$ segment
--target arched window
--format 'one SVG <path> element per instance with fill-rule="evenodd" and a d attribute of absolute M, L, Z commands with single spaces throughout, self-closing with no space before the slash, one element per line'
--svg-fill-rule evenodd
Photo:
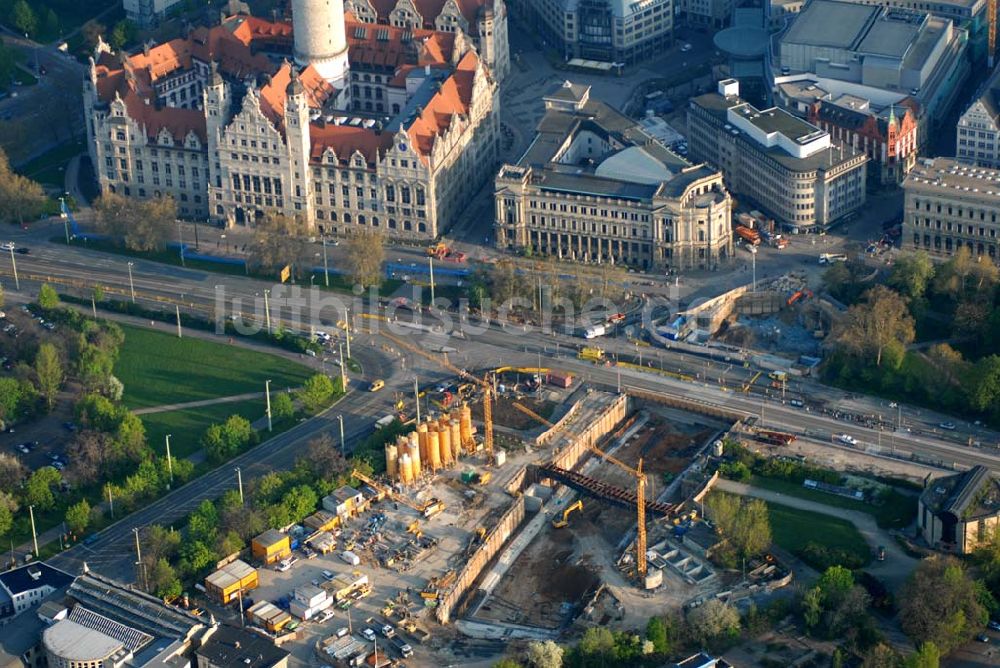
<path fill-rule="evenodd" d="M 408 220 L 404 221 L 404 230 L 406 231 L 410 231 L 412 230 L 412 226 L 411 221 Z"/>
<path fill-rule="evenodd" d="M 358 218 L 358 224 L 363 225 L 367 224 L 366 223 L 366 219 L 364 215 L 359 215 Z"/>
<path fill-rule="evenodd" d="M 390 218 L 388 221 L 388 225 L 389 229 L 395 230 L 397 226 L 395 219 Z"/>
<path fill-rule="evenodd" d="M 375 227 L 379 227 L 380 223 L 379 224 L 379 220 L 377 217 L 373 217 L 372 220 L 372 226 Z"/>
<path fill-rule="evenodd" d="M 345 213 L 343 217 L 343 221 L 346 223 L 350 223 L 352 222 L 351 215 L 352 214 L 346 213 Z"/>
<path fill-rule="evenodd" d="M 422 233 L 426 233 L 426 224 L 422 222 L 421 221 L 418 225 L 418 231 Z"/>

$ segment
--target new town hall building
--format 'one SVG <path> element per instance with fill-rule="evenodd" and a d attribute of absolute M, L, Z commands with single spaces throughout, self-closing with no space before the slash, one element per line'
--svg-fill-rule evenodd
<path fill-rule="evenodd" d="M 494 71 L 507 68 L 506 15 L 501 0 L 485 0 L 489 7 L 449 0 L 429 18 L 427 8 L 403 21 L 400 7 L 411 0 L 399 0 L 392 11 L 358 0 L 353 1 L 364 20 L 344 11 L 343 0 L 292 0 L 292 22 L 239 15 L 226 18 L 219 26 L 196 28 L 186 36 L 125 56 L 100 45 L 83 84 L 89 149 L 101 190 L 139 198 L 173 196 L 181 217 L 245 225 L 272 213 L 300 217 L 312 231 L 338 235 L 354 230 L 379 231 L 398 238 L 434 238 L 449 227 L 470 197 L 495 173 L 498 142 L 498 86 Z M 485 55 L 475 47 L 488 42 Z"/>

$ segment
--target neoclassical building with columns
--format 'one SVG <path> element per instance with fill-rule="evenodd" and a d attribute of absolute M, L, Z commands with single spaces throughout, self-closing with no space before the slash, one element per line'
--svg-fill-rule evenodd
<path fill-rule="evenodd" d="M 466 32 L 362 22 L 344 9 L 342 0 L 316 2 L 293 0 L 291 21 L 266 20 L 246 15 L 229 16 L 217 26 L 196 28 L 183 37 L 126 55 L 99 44 L 83 83 L 89 150 L 101 190 L 139 198 L 173 196 L 183 218 L 218 221 L 227 225 L 249 224 L 271 213 L 299 217 L 312 232 L 335 235 L 363 229 L 402 238 L 432 239 L 449 228 L 467 200 L 496 172 L 498 143 L 498 82 Z"/>

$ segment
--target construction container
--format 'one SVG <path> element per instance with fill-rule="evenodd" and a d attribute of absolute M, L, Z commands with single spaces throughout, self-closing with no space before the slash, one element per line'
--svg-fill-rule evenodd
<path fill-rule="evenodd" d="M 409 454 L 403 454 L 398 457 L 399 477 L 400 482 L 405 485 L 412 483 L 413 479 L 411 460 Z"/>
<path fill-rule="evenodd" d="M 496 449 L 495 448 L 494 453 L 495 466 L 500 466 L 504 464 L 506 459 L 506 454 L 504 450 Z"/>
<path fill-rule="evenodd" d="M 420 476 L 425 463 L 422 460 L 419 446 L 414 445 L 411 441 L 409 445 L 409 453 L 411 464 L 412 476 L 415 481 Z"/>
<path fill-rule="evenodd" d="M 460 410 L 460 427 L 461 441 L 463 446 L 467 452 L 474 452 L 474 446 L 472 420 L 471 407 L 467 404 L 463 404 Z"/>
<path fill-rule="evenodd" d="M 562 388 L 569 388 L 572 384 L 573 378 L 573 374 L 553 371 L 549 373 L 547 379 L 550 384 Z"/>
<path fill-rule="evenodd" d="M 438 422 L 439 453 L 442 466 L 449 466 L 453 460 L 453 456 L 451 442 L 451 431 L 450 424 L 445 417 Z"/>
<path fill-rule="evenodd" d="M 475 480 L 477 475 L 475 471 L 471 469 L 461 472 L 461 481 L 465 484 L 472 484 Z"/>
<path fill-rule="evenodd" d="M 397 460 L 398 458 L 398 449 L 396 445 L 390 443 L 385 446 L 386 469 L 390 480 L 394 482 L 398 480 Z"/>
<path fill-rule="evenodd" d="M 462 446 L 460 421 L 457 417 L 453 417 L 450 422 L 451 439 L 451 443 L 453 459 L 457 462 L 458 461 L 462 451 Z"/>
<path fill-rule="evenodd" d="M 432 423 L 429 427 L 427 442 L 427 456 L 426 465 L 432 472 L 436 472 L 441 467 L 440 446 L 438 427 L 437 423 Z"/>

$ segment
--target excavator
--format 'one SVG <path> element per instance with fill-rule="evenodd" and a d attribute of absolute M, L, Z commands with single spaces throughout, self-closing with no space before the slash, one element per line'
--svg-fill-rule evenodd
<path fill-rule="evenodd" d="M 440 577 L 433 577 L 429 579 L 425 588 L 420 592 L 420 596 L 425 600 L 432 601 L 437 601 L 441 592 L 454 582 L 457 574 L 454 570 L 450 570 Z"/>
<path fill-rule="evenodd" d="M 553 528 L 565 528 L 568 524 L 569 515 L 575 510 L 582 511 L 583 509 L 583 502 L 579 499 L 565 508 L 562 514 L 562 518 L 559 520 L 553 520 L 552 523 Z"/>

